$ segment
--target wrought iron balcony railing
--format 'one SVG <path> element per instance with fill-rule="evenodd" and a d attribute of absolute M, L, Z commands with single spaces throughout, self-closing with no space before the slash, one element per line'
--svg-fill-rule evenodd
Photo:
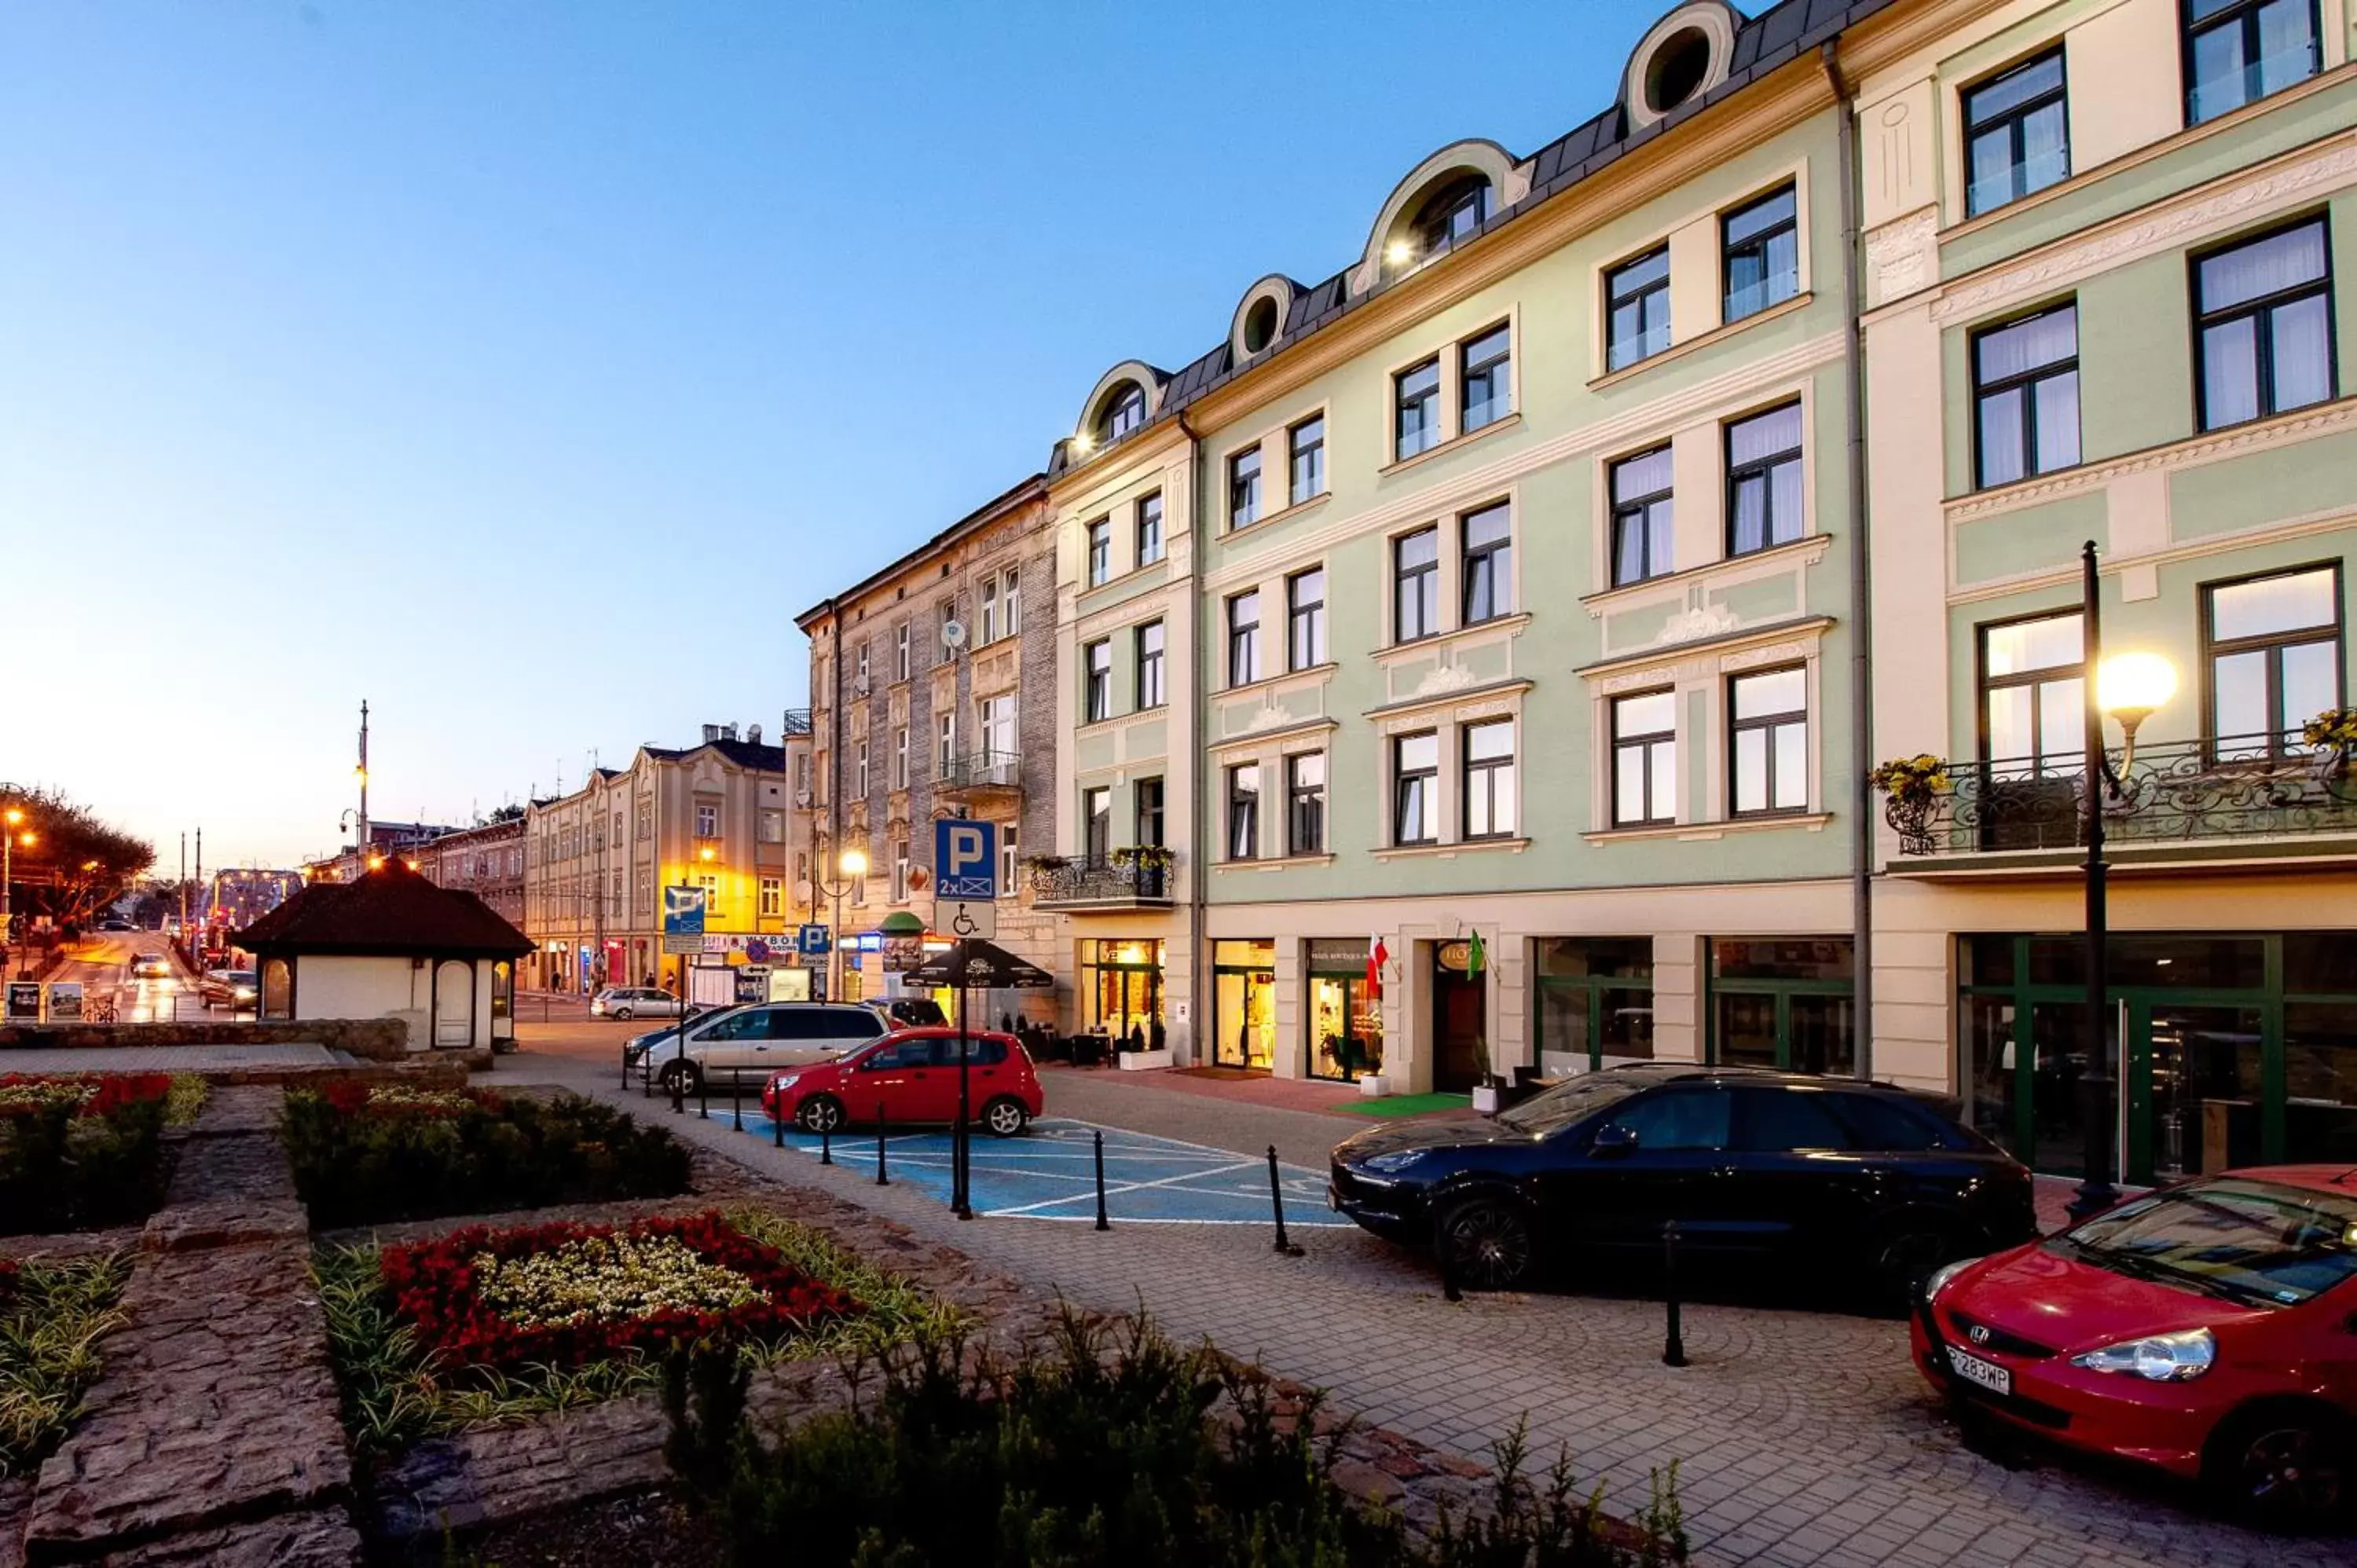
<path fill-rule="evenodd" d="M 1041 907 L 1101 905 L 1117 907 L 1148 906 L 1168 903 L 1172 868 L 1160 863 L 1115 864 L 1107 860 L 1035 863 L 1031 872 L 1035 902 Z"/>
<path fill-rule="evenodd" d="M 947 790 L 981 789 L 1019 789 L 1021 786 L 1021 759 L 1018 754 L 1002 751 L 980 750 L 952 758 L 935 781 L 937 789 Z"/>
<path fill-rule="evenodd" d="M 2139 746 L 2125 769 L 2114 768 L 2104 797 L 2104 833 L 2110 844 L 2147 843 L 2357 832 L 2357 770 L 2340 748 L 2311 749 L 2291 737 L 2258 736 Z M 2085 844 L 2084 766 L 2081 754 L 1952 765 L 1950 789 L 1895 792 L 1886 800 L 1885 818 L 1898 834 L 1902 856 L 2068 848 Z"/>

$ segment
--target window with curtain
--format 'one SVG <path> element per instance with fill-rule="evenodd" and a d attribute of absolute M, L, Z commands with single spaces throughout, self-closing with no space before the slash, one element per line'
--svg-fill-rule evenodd
<path fill-rule="evenodd" d="M 1407 642 L 1438 632 L 1438 527 L 1430 526 L 1396 539 L 1393 545 L 1394 589 L 1394 641 Z"/>
<path fill-rule="evenodd" d="M 2327 227 L 2320 218 L 2199 257 L 2194 264 L 2202 429 L 2215 429 L 2325 401 L 2334 395 Z"/>
<path fill-rule="evenodd" d="M 1232 596 L 1227 601 L 1228 685 L 1238 686 L 1248 684 L 1261 679 L 1260 638 L 1260 596 L 1257 588 Z"/>
<path fill-rule="evenodd" d="M 2070 175 L 2063 50 L 2058 47 L 1964 91 L 1962 96 L 1967 169 L 1966 209 L 1968 216 L 1989 210 L 2064 180 Z"/>
<path fill-rule="evenodd" d="M 2079 386 L 2075 304 L 2065 304 L 1975 334 L 1971 341 L 1975 386 L 1976 482 L 1983 489 L 2074 466 L 2081 460 Z"/>
<path fill-rule="evenodd" d="M 1395 434 L 1395 460 L 1405 460 L 1436 446 L 1439 440 L 1439 361 L 1433 358 L 1394 377 Z"/>
<path fill-rule="evenodd" d="M 1760 414 L 1730 423 L 1725 428 L 1728 468 L 1728 554 L 1740 555 L 1799 539 L 1803 532 L 1802 404 L 1795 402 Z"/>
<path fill-rule="evenodd" d="M 1437 791 L 1438 770 L 1438 734 L 1430 731 L 1394 737 L 1393 744 L 1394 782 L 1393 843 L 1403 845 L 1437 842 Z"/>
<path fill-rule="evenodd" d="M 2207 729 L 2212 755 L 2221 761 L 2279 758 L 2306 750 L 2301 727 L 2319 712 L 2342 706 L 2341 581 L 2338 567 L 2320 567 L 2204 585 L 2204 643 L 2209 670 L 2210 708 Z"/>
<path fill-rule="evenodd" d="M 1513 836 L 1518 825 L 1518 796 L 1514 753 L 1514 724 L 1510 718 L 1467 725 L 1460 731 L 1462 785 L 1462 836 L 1468 840 Z"/>
<path fill-rule="evenodd" d="M 1485 427 L 1512 413 L 1511 378 L 1511 324 L 1502 324 L 1460 345 L 1460 433 L 1469 433 Z"/>
<path fill-rule="evenodd" d="M 1288 504 L 1302 504 L 1326 492 L 1325 424 L 1322 414 L 1292 426 L 1288 433 L 1289 467 Z"/>
<path fill-rule="evenodd" d="M 1797 666 L 1736 677 L 1730 683 L 1730 798 L 1732 812 L 1738 816 L 1804 811 L 1808 804 L 1808 731 L 1805 669 Z"/>
<path fill-rule="evenodd" d="M 1611 711 L 1613 757 L 1613 821 L 1615 826 L 1635 826 L 1675 821 L 1675 693 L 1665 690 L 1615 698 Z"/>
<path fill-rule="evenodd" d="M 1792 297 L 1798 293 L 1797 203 L 1794 187 L 1790 186 L 1722 217 L 1722 271 L 1725 285 L 1723 321 L 1731 324 Z"/>
<path fill-rule="evenodd" d="M 1609 474 L 1612 505 L 1612 583 L 1623 586 L 1674 570 L 1674 467 L 1671 448 L 1666 446 L 1612 463 Z"/>
<path fill-rule="evenodd" d="M 1141 845 L 1161 846 L 1164 843 L 1164 780 L 1160 776 L 1135 780 L 1134 787 L 1134 803 L 1135 814 L 1135 842 Z"/>
<path fill-rule="evenodd" d="M 2320 69 L 2319 14 L 2315 0 L 2184 0 L 2184 20 L 2187 32 L 2188 124 L 2200 124 L 2316 75 Z"/>
<path fill-rule="evenodd" d="M 1995 778 L 2015 778 L 2080 769 L 2084 755 L 2083 642 L 2082 615 L 2076 611 L 1983 626 L 1979 628 L 1982 734 L 1982 757 Z"/>
<path fill-rule="evenodd" d="M 1665 245 L 1610 270 L 1605 281 L 1609 313 L 1607 371 L 1616 371 L 1665 350 L 1670 345 L 1669 249 Z"/>
<path fill-rule="evenodd" d="M 1261 510 L 1261 485 L 1262 459 L 1260 447 L 1254 446 L 1231 456 L 1228 460 L 1230 527 L 1242 528 L 1258 520 Z"/>
<path fill-rule="evenodd" d="M 1325 848 L 1326 790 L 1326 755 L 1322 752 L 1295 754 L 1286 758 L 1289 854 L 1300 855 L 1321 854 Z"/>
<path fill-rule="evenodd" d="M 1258 857 L 1260 775 L 1257 762 L 1228 768 L 1228 857 L 1232 860 L 1251 860 Z"/>
<path fill-rule="evenodd" d="M 1163 498 L 1159 491 L 1143 497 L 1137 503 L 1135 520 L 1136 542 L 1136 563 L 1140 567 L 1162 561 L 1165 553 L 1163 536 Z"/>
<path fill-rule="evenodd" d="M 1322 566 L 1293 574 L 1286 581 L 1288 635 L 1288 668 L 1294 671 L 1308 670 L 1326 662 L 1328 654 L 1326 628 L 1325 572 Z"/>
<path fill-rule="evenodd" d="M 1460 543 L 1461 625 L 1470 625 L 1512 613 L 1511 505 L 1501 502 L 1465 515 L 1460 521 Z"/>

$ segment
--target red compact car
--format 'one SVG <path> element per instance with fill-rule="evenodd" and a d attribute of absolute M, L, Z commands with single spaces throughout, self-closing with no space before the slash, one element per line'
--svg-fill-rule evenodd
<path fill-rule="evenodd" d="M 2344 1165 L 2298 1165 L 2228 1172 L 2141 1196 L 2056 1236 L 1933 1272 L 1926 1280 L 1911 1322 L 1914 1356 L 1923 1375 L 1968 1407 L 2071 1446 L 2141 1462 L 2208 1484 L 2228 1506 L 2279 1528 L 2313 1528 L 2346 1514 L 2357 1487 L 2357 1171 Z"/>
<path fill-rule="evenodd" d="M 903 1028 L 826 1062 L 777 1073 L 762 1090 L 761 1106 L 771 1118 L 791 1121 L 807 1133 L 834 1132 L 851 1122 L 874 1124 L 879 1109 L 889 1124 L 955 1123 L 959 1093 L 958 1032 L 946 1026 Z M 968 1034 L 967 1094 L 971 1119 L 995 1136 L 1014 1137 L 1042 1112 L 1043 1097 L 1032 1060 L 1015 1036 L 992 1031 Z"/>

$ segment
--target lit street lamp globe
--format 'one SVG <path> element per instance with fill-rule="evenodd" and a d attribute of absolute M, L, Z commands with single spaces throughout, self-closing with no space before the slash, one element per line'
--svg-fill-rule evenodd
<path fill-rule="evenodd" d="M 2104 660 L 2097 672 L 2097 698 L 2100 710 L 2117 719 L 2131 736 L 2143 720 L 2169 701 L 2176 691 L 2177 674 L 2171 662 L 2158 653 L 2130 651 Z"/>

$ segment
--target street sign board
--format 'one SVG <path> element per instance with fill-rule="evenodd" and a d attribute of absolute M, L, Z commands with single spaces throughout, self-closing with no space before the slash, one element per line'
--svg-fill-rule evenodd
<path fill-rule="evenodd" d="M 666 886 L 663 890 L 663 933 L 666 938 L 693 935 L 700 937 L 704 930 L 706 904 L 706 890 L 699 886 Z M 665 951 L 675 950 L 667 946 Z"/>
<path fill-rule="evenodd" d="M 997 854 L 996 824 L 961 817 L 936 821 L 934 868 L 937 900 L 942 902 L 990 900 L 996 897 L 996 876 Z"/>
<path fill-rule="evenodd" d="M 951 901 L 944 898 L 936 901 L 934 925 L 939 934 L 956 940 L 970 938 L 996 938 L 997 905 L 994 899 Z"/>
<path fill-rule="evenodd" d="M 38 1023 L 42 1015 L 42 987 L 39 982 L 7 982 L 5 993 L 5 1021 L 11 1023 Z"/>
<path fill-rule="evenodd" d="M 825 924 L 805 923 L 798 927 L 796 950 L 805 957 L 825 956 L 830 950 L 830 929 Z"/>
<path fill-rule="evenodd" d="M 700 954 L 705 951 L 705 938 L 699 934 L 674 935 L 667 932 L 663 935 L 662 951 L 666 955 Z"/>
<path fill-rule="evenodd" d="M 744 950 L 748 962 L 755 964 L 764 964 L 770 959 L 770 947 L 766 940 L 757 937 L 746 940 Z"/>
<path fill-rule="evenodd" d="M 50 1021 L 78 1021 L 84 1016 L 84 987 L 81 982 L 52 982 L 48 984 L 48 1016 Z"/>

